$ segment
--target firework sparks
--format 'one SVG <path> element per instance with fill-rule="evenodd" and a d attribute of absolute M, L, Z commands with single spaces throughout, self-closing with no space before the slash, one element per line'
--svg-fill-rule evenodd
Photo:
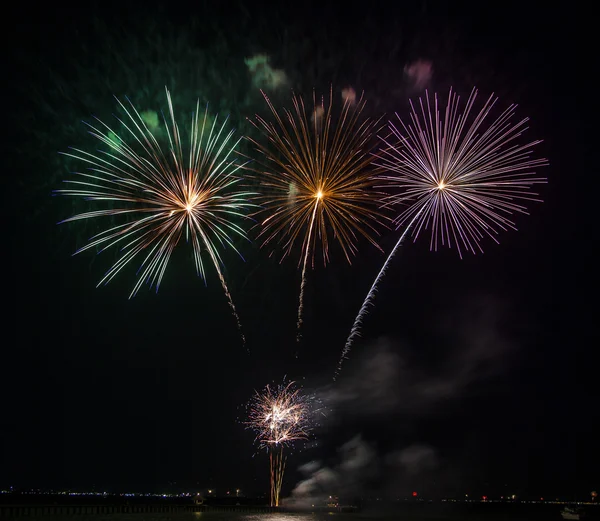
<path fill-rule="evenodd" d="M 292 445 L 296 441 L 308 439 L 311 428 L 311 417 L 310 397 L 303 394 L 295 386 L 294 382 L 273 387 L 267 385 L 262 392 L 256 391 L 248 406 L 248 417 L 247 426 L 256 432 L 255 440 L 261 448 L 265 448 L 269 452 L 271 487 L 271 506 L 279 506 L 279 501 L 285 465 L 284 447 Z"/>
<path fill-rule="evenodd" d="M 268 448 L 272 446 L 287 445 L 299 440 L 306 439 L 310 431 L 309 399 L 296 388 L 294 382 L 273 387 L 267 385 L 262 392 L 256 391 L 248 407 L 248 425 L 255 431 L 257 443 L 263 448 Z"/>
<path fill-rule="evenodd" d="M 245 231 L 234 221 L 244 217 L 244 211 L 253 205 L 247 201 L 252 194 L 239 190 L 237 170 L 243 166 L 229 159 L 240 140 L 231 145 L 232 131 L 226 132 L 226 120 L 219 128 L 215 118 L 211 125 L 207 107 L 203 118 L 199 116 L 199 100 L 192 121 L 190 149 L 186 166 L 180 133 L 175 119 L 170 93 L 166 89 L 171 125 L 163 118 L 169 144 L 168 154 L 164 153 L 155 134 L 150 130 L 156 125 L 147 123 L 130 101 L 130 109 L 118 102 L 129 118 L 120 121 L 123 130 L 120 134 L 98 119 L 98 127 L 88 124 L 91 134 L 109 148 L 95 155 L 76 148 L 65 155 L 86 163 L 87 170 L 75 173 L 78 180 L 67 181 L 73 188 L 56 191 L 62 195 L 82 197 L 89 201 L 102 202 L 108 207 L 79 214 L 62 222 L 69 222 L 104 217 L 122 218 L 122 223 L 110 227 L 91 238 L 89 243 L 75 253 L 97 248 L 102 251 L 115 246 L 120 246 L 121 256 L 100 281 L 98 286 L 108 283 L 127 265 L 139 256 L 144 256 L 130 298 L 135 296 L 144 282 L 158 289 L 172 254 L 183 235 L 192 245 L 197 272 L 206 282 L 206 275 L 203 257 L 205 251 L 217 274 L 239 327 L 239 319 L 223 274 L 220 248 L 228 246 L 236 250 L 233 240 L 235 236 L 246 238 Z"/>
<path fill-rule="evenodd" d="M 359 336 L 362 322 L 390 262 L 408 234 L 412 232 L 415 242 L 421 232 L 431 229 L 430 249 L 437 250 L 438 246 L 455 247 L 462 258 L 463 250 L 483 252 L 480 241 L 487 236 L 498 242 L 497 237 L 500 230 L 517 229 L 511 217 L 517 213 L 528 214 L 524 201 L 540 201 L 532 190 L 534 185 L 545 183 L 547 179 L 536 176 L 534 169 L 547 165 L 547 159 L 531 159 L 532 150 L 540 141 L 519 144 L 518 140 L 526 129 L 527 117 L 517 122 L 512 121 L 517 105 L 511 105 L 495 120 L 487 125 L 487 117 L 498 99 L 491 95 L 470 123 L 470 117 L 478 92 L 474 88 L 460 114 L 460 97 L 450 90 L 444 117 L 440 117 L 437 94 L 433 96 L 433 105 L 428 93 L 415 108 L 411 100 L 411 124 L 406 124 L 397 116 L 403 132 L 390 122 L 389 127 L 394 144 L 387 138 L 382 140 L 385 146 L 377 163 L 389 173 L 380 177 L 387 185 L 401 191 L 387 200 L 387 204 L 394 205 L 400 203 L 407 205 L 395 220 L 396 227 L 405 229 L 377 276 L 356 318 L 345 346 L 336 372 L 337 376 L 354 340 Z"/>
<path fill-rule="evenodd" d="M 302 243 L 299 264 L 302 268 L 297 325 L 299 341 L 303 312 L 304 291 L 309 258 L 313 269 L 317 245 L 321 247 L 324 265 L 329 261 L 330 234 L 339 242 L 348 263 L 357 251 L 357 240 L 362 236 L 379 248 L 373 237 L 382 217 L 376 208 L 380 195 L 373 190 L 376 170 L 373 166 L 372 137 L 376 133 L 379 122 L 366 119 L 362 124 L 359 119 L 366 103 L 362 97 L 357 101 L 346 97 L 339 118 L 334 122 L 332 107 L 333 90 L 327 105 L 323 98 L 319 103 L 313 93 L 313 112 L 308 116 L 303 99 L 293 95 L 293 111 L 286 110 L 280 115 L 267 96 L 263 94 L 276 122 L 270 123 L 257 116 L 254 125 L 266 138 L 265 145 L 250 139 L 266 160 L 261 169 L 255 170 L 259 175 L 263 192 L 258 199 L 263 208 L 260 213 L 265 214 L 259 236 L 263 238 L 262 247 L 274 240 L 283 244 L 282 259 L 290 255 L 295 244 Z"/>

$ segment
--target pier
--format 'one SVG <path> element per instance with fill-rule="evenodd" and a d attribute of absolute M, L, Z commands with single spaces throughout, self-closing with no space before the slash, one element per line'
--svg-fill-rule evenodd
<path fill-rule="evenodd" d="M 153 504 L 79 504 L 48 505 L 40 504 L 0 504 L 0 519 L 16 519 L 48 515 L 70 515 L 103 514 L 168 513 L 216 512 L 226 512 L 262 514 L 274 513 L 291 512 L 295 510 L 278 507 L 247 505 L 207 505 L 185 504 L 164 504 L 157 503 Z M 354 511 L 341 508 L 315 508 L 310 511 L 339 512 Z"/>

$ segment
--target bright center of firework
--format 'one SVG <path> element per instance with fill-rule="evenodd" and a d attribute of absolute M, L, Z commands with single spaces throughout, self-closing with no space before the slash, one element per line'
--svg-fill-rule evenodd
<path fill-rule="evenodd" d="M 322 199 L 324 194 L 323 193 L 320 189 L 318 192 L 317 190 L 316 197 L 318 199 Z"/>
<path fill-rule="evenodd" d="M 445 190 L 443 189 L 447 186 L 446 185 L 442 180 L 438 185 L 438 189 L 441 190 Z"/>
<path fill-rule="evenodd" d="M 192 213 L 196 207 L 200 204 L 204 197 L 204 194 L 201 192 L 191 192 L 187 194 L 187 195 L 181 203 L 181 207 L 188 213 Z"/>

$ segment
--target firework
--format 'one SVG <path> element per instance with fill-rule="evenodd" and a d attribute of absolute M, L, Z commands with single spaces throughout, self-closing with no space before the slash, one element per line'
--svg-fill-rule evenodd
<path fill-rule="evenodd" d="M 483 252 L 480 241 L 487 236 L 497 242 L 498 231 L 516 228 L 511 216 L 518 213 L 527 214 L 526 201 L 540 201 L 532 190 L 534 185 L 547 182 L 535 174 L 534 169 L 547 165 L 546 159 L 531 159 L 532 150 L 540 141 L 519 144 L 518 140 L 526 129 L 527 118 L 513 122 L 516 105 L 511 105 L 496 119 L 488 124 L 488 117 L 497 100 L 493 95 L 488 98 L 479 112 L 471 120 L 470 115 L 477 97 L 477 90 L 473 89 L 461 114 L 460 110 L 460 97 L 450 90 L 444 117 L 440 117 L 437 94 L 433 96 L 433 104 L 428 94 L 415 107 L 411 101 L 411 124 L 405 124 L 397 115 L 401 129 L 389 122 L 390 138 L 383 139 L 384 146 L 377 163 L 389 173 L 380 177 L 387 186 L 399 190 L 398 194 L 389 197 L 385 204 L 394 205 L 400 203 L 406 205 L 395 220 L 396 228 L 405 227 L 404 231 L 379 272 L 357 316 L 343 351 L 336 376 L 354 340 L 359 334 L 362 321 L 390 262 L 408 234 L 412 233 L 415 242 L 420 233 L 431 230 L 430 249 L 437 250 L 438 246 L 455 246 L 461 258 L 464 249 L 473 253 Z"/>
<path fill-rule="evenodd" d="M 308 114 L 303 99 L 293 95 L 293 111 L 285 110 L 281 116 L 267 96 L 263 94 L 276 123 L 271 123 L 257 116 L 254 125 L 266 137 L 265 145 L 250 139 L 265 160 L 260 169 L 254 169 L 260 179 L 262 193 L 258 199 L 261 204 L 262 228 L 259 235 L 263 240 L 262 246 L 275 241 L 283 245 L 282 259 L 291 254 L 293 247 L 298 243 L 302 244 L 299 264 L 302 268 L 297 327 L 299 341 L 302 322 L 304 291 L 309 260 L 314 268 L 315 253 L 319 245 L 325 265 L 329 260 L 330 235 L 335 237 L 349 263 L 357 251 L 357 240 L 362 236 L 378 248 L 373 238 L 382 215 L 376 210 L 380 195 L 373 190 L 376 168 L 373 168 L 372 139 L 377 130 L 378 122 L 367 119 L 361 123 L 359 119 L 366 103 L 361 96 L 360 101 L 346 97 L 339 117 L 334 122 L 332 96 L 332 91 L 327 105 L 322 97 L 319 103 L 314 93 L 312 113 Z"/>
<path fill-rule="evenodd" d="M 270 464 L 271 506 L 279 506 L 279 501 L 285 465 L 284 447 L 290 446 L 296 441 L 308 439 L 311 428 L 311 418 L 310 398 L 302 393 L 295 386 L 294 382 L 273 387 L 267 385 L 262 392 L 256 391 L 248 406 L 248 419 L 246 423 L 256 434 L 256 441 L 260 447 L 266 449 L 269 454 Z"/>
<path fill-rule="evenodd" d="M 192 245 L 197 272 L 206 281 L 204 252 L 216 271 L 239 327 L 239 319 L 223 274 L 220 248 L 227 247 L 235 249 L 234 237 L 246 237 L 245 232 L 236 222 L 252 204 L 247 201 L 250 194 L 239 189 L 238 165 L 229 158 L 239 142 L 232 143 L 233 131 L 226 131 L 226 121 L 218 127 L 216 117 L 211 124 L 207 108 L 202 118 L 199 114 L 199 100 L 192 118 L 189 155 L 185 161 L 181 136 L 175 119 L 170 93 L 166 90 L 171 125 L 162 117 L 168 139 L 168 154 L 164 152 L 158 140 L 159 126 L 157 118 L 147 123 L 148 117 L 143 117 L 129 100 L 129 109 L 117 99 L 128 118 L 120 121 L 122 132 L 115 131 L 98 119 L 98 126 L 89 125 L 90 133 L 108 148 L 95 154 L 76 149 L 64 154 L 87 164 L 86 171 L 76 172 L 77 180 L 66 181 L 72 188 L 56 191 L 63 195 L 80 197 L 103 204 L 104 208 L 78 214 L 62 222 L 68 222 L 98 218 L 117 218 L 122 222 L 110 225 L 75 253 L 97 248 L 101 251 L 118 246 L 121 255 L 97 285 L 108 283 L 127 265 L 141 256 L 142 260 L 130 298 L 146 283 L 158 289 L 172 254 L 183 235 Z"/>

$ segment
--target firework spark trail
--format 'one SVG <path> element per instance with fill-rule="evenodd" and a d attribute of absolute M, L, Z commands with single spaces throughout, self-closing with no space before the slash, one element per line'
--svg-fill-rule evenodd
<path fill-rule="evenodd" d="M 87 171 L 75 173 L 79 179 L 66 181 L 74 188 L 55 191 L 60 194 L 108 204 L 108 208 L 84 212 L 61 222 L 69 222 L 105 217 L 124 218 L 124 223 L 112 225 L 94 236 L 76 254 L 96 247 L 100 252 L 120 245 L 120 256 L 97 285 L 107 284 L 126 266 L 138 256 L 142 257 L 135 284 L 128 298 L 134 297 L 145 282 L 158 290 L 173 252 L 183 236 L 191 242 L 197 274 L 207 283 L 203 252 L 207 253 L 216 271 L 241 334 L 241 324 L 223 273 L 224 264 L 219 252 L 220 247 L 228 247 L 239 253 L 233 242 L 235 236 L 247 239 L 245 232 L 234 220 L 246 217 L 245 210 L 257 206 L 248 200 L 256 194 L 237 189 L 241 179 L 237 172 L 246 165 L 237 164 L 230 158 L 240 141 L 230 144 L 234 131 L 226 131 L 227 118 L 218 128 L 216 116 L 209 124 L 208 105 L 201 119 L 198 100 L 191 124 L 189 158 L 185 166 L 181 136 L 176 122 L 170 92 L 165 88 L 169 109 L 169 120 L 163 115 L 164 128 L 157 122 L 148 124 L 129 99 L 130 109 L 117 100 L 128 118 L 117 118 L 123 129 L 120 135 L 96 117 L 99 127 L 88 124 L 91 134 L 108 148 L 95 155 L 78 149 L 64 155 L 86 163 Z M 157 138 L 165 129 L 168 140 L 168 154 L 164 152 Z"/>
<path fill-rule="evenodd" d="M 343 362 L 347 358 L 353 343 L 356 338 L 360 337 L 360 329 L 365 316 L 368 312 L 369 306 L 373 304 L 379 284 L 386 272 L 389 264 L 396 253 L 403 243 L 405 238 L 420 214 L 422 209 L 412 219 L 388 256 L 370 289 L 361 307 L 352 327 L 350 334 L 346 342 L 333 379 L 335 381 L 340 374 Z"/>
<path fill-rule="evenodd" d="M 237 328 L 242 340 L 242 343 L 248 353 L 250 353 L 249 349 L 246 345 L 246 339 L 242 327 L 241 322 L 225 279 L 219 266 L 219 264 L 216 260 L 211 254 L 212 259 L 219 279 L 227 299 L 233 315 L 236 321 Z"/>
<path fill-rule="evenodd" d="M 270 499 L 270 505 L 277 507 L 279 506 L 280 496 L 286 464 L 286 458 L 283 452 L 283 447 L 282 445 L 277 448 L 271 448 L 269 451 L 271 484 Z"/>
<path fill-rule="evenodd" d="M 277 240 L 283 247 L 282 260 L 289 256 L 298 242 L 302 244 L 298 265 L 302 270 L 297 327 L 297 340 L 301 339 L 302 314 L 307 273 L 310 258 L 313 268 L 316 251 L 320 245 L 325 266 L 329 262 L 331 235 L 341 247 L 344 255 L 349 263 L 358 250 L 358 238 L 363 237 L 380 249 L 373 237 L 385 218 L 377 208 L 381 194 L 374 190 L 377 168 L 373 168 L 375 137 L 381 121 L 359 121 L 366 102 L 361 98 L 356 102 L 346 98 L 338 118 L 333 117 L 333 90 L 330 90 L 329 104 L 322 98 L 319 102 L 314 94 L 312 116 L 300 96 L 293 95 L 293 110 L 278 111 L 267 96 L 262 93 L 274 119 L 274 123 L 268 122 L 259 116 L 250 121 L 265 137 L 264 143 L 248 138 L 265 160 L 259 169 L 251 168 L 260 181 L 261 194 L 256 198 L 262 209 L 256 214 L 267 214 L 260 221 L 261 230 L 259 235 L 263 240 L 261 247 Z"/>
<path fill-rule="evenodd" d="M 308 243 L 305 250 L 302 273 L 301 285 L 300 290 L 297 323 L 297 342 L 300 342 L 301 338 L 301 332 L 303 309 L 305 285 L 306 283 L 306 269 L 307 267 L 310 249 L 311 236 L 312 236 L 315 219 L 316 214 L 320 199 L 318 196 L 314 206 L 314 207 L 308 233 L 307 241 Z M 298 357 L 298 353 L 296 353 L 296 357 Z"/>
<path fill-rule="evenodd" d="M 437 250 L 438 246 L 456 247 L 461 258 L 463 250 L 484 252 L 480 242 L 486 235 L 498 243 L 498 230 L 517 229 L 510 216 L 516 213 L 528 214 L 526 207 L 517 201 L 540 201 L 531 190 L 534 185 L 547 182 L 545 178 L 537 177 L 533 169 L 548 165 L 547 159 L 531 159 L 532 148 L 542 141 L 534 141 L 521 145 L 516 142 L 526 129 L 527 118 L 513 122 L 516 105 L 511 105 L 485 127 L 486 120 L 497 100 L 492 94 L 470 122 L 470 117 L 477 95 L 477 90 L 473 89 L 462 112 L 460 112 L 460 97 L 450 89 L 445 114 L 441 118 L 437 94 L 431 99 L 427 92 L 424 101 L 421 97 L 417 106 L 411 101 L 411 123 L 407 124 L 396 114 L 403 132 L 390 121 L 388 127 L 396 141 L 392 143 L 386 138 L 380 138 L 386 147 L 381 150 L 376 164 L 390 173 L 379 177 L 389 187 L 401 190 L 399 194 L 388 197 L 385 206 L 403 203 L 409 205 L 394 219 L 397 229 L 408 223 L 400 239 L 385 262 L 360 310 L 345 346 L 334 379 L 339 375 L 342 363 L 359 331 L 368 306 L 373 300 L 377 286 L 396 250 L 411 230 L 415 241 L 424 230 L 431 228 L 430 250 Z"/>

